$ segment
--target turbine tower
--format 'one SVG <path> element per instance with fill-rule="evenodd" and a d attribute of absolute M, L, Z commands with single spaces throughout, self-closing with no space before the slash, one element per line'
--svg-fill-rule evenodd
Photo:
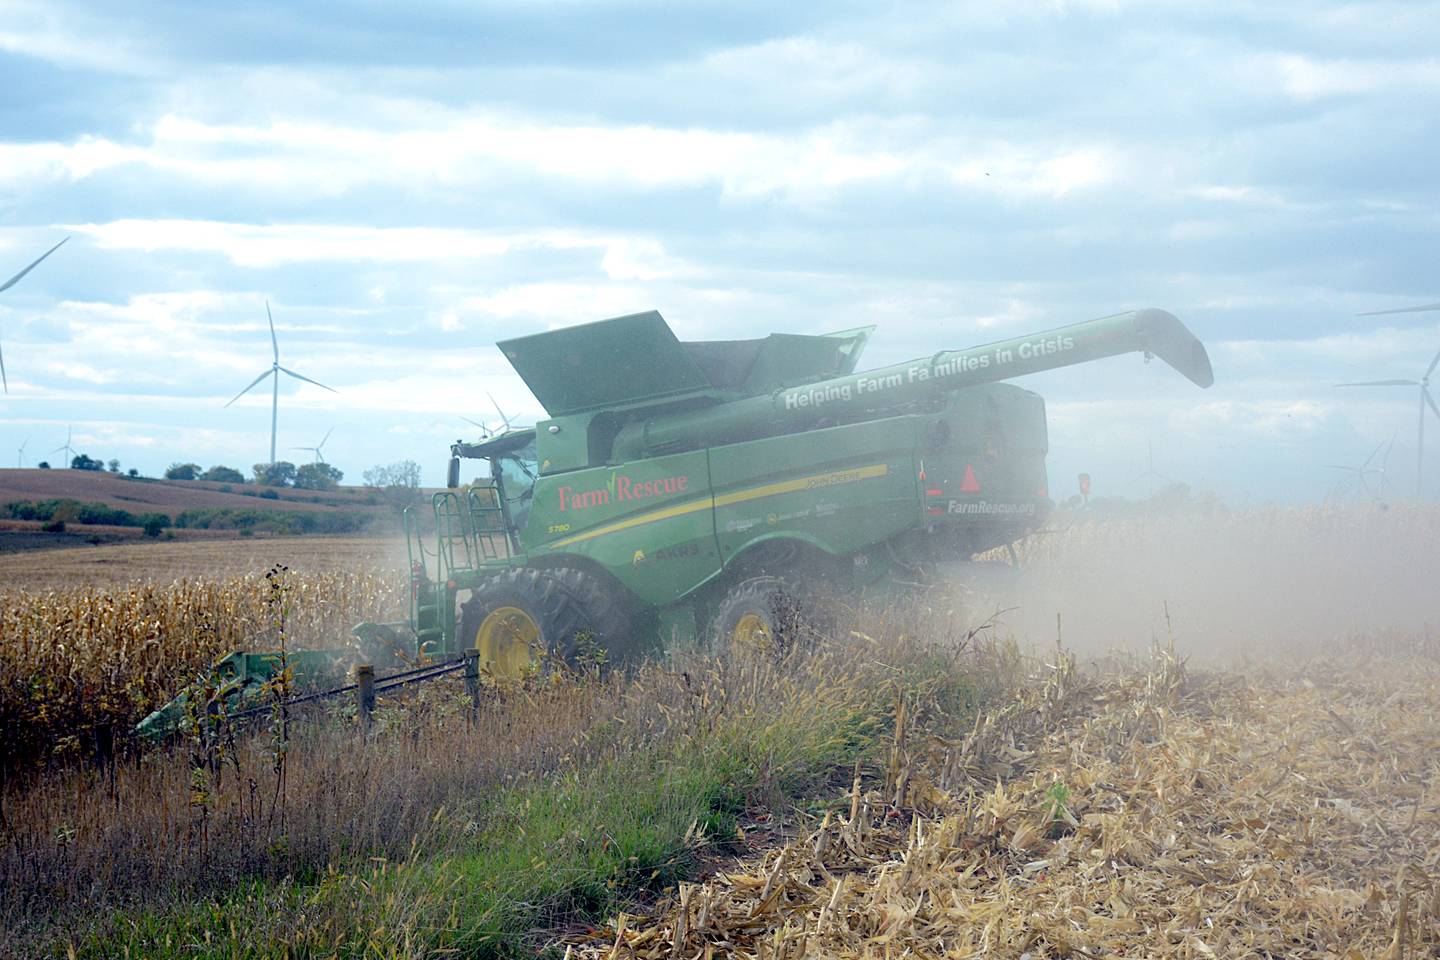
<path fill-rule="evenodd" d="M 63 451 L 66 455 L 65 464 L 65 468 L 69 468 L 72 466 L 74 453 L 71 443 L 72 437 L 72 428 L 67 426 L 67 438 L 65 444 L 51 451 L 50 455 Z"/>
<path fill-rule="evenodd" d="M 1153 439 L 1147 439 L 1147 469 L 1136 475 L 1135 479 L 1147 479 L 1149 484 L 1149 497 L 1153 500 L 1155 493 L 1155 480 L 1170 480 L 1169 477 L 1155 470 L 1153 451 Z"/>
<path fill-rule="evenodd" d="M 30 438 L 27 437 L 25 441 L 20 446 L 18 449 L 17 464 L 17 468 L 23 468 L 23 457 Z"/>
<path fill-rule="evenodd" d="M 291 449 L 310 451 L 315 454 L 315 459 L 311 462 L 319 464 L 327 463 L 323 456 L 323 447 L 328 440 L 334 428 L 332 426 L 327 432 L 322 440 L 318 445 L 312 447 L 300 446 Z"/>
<path fill-rule="evenodd" d="M 276 437 L 278 422 L 278 384 L 282 373 L 323 388 L 331 392 L 337 392 L 332 388 L 280 365 L 278 346 L 273 320 L 267 299 L 266 308 L 272 342 L 273 359 L 271 368 L 265 371 L 226 404 L 225 408 L 229 406 L 267 377 L 273 377 L 272 386 L 272 425 L 270 445 L 270 464 L 276 463 Z"/>
<path fill-rule="evenodd" d="M 1390 387 L 1405 386 L 1418 388 L 1418 434 L 1416 476 L 1416 498 L 1423 497 L 1423 481 L 1425 426 L 1427 407 L 1440 420 L 1440 408 L 1428 390 L 1429 379 L 1440 363 L 1440 351 L 1437 352 L 1420 380 L 1394 379 L 1344 383 L 1336 385 L 1342 387 Z M 1376 316 L 1403 313 L 1440 311 L 1440 303 L 1364 313 L 1359 316 Z"/>
<path fill-rule="evenodd" d="M 3 284 L 0 288 L 0 292 L 4 292 L 14 285 L 69 239 L 67 236 Z M 8 379 L 6 375 L 3 360 L 3 349 L 0 349 L 0 387 L 3 387 L 3 392 L 8 394 Z"/>

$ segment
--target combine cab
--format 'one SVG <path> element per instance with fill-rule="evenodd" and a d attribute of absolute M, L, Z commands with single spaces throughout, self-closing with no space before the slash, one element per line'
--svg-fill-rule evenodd
<path fill-rule="evenodd" d="M 358 626 L 355 633 L 370 645 L 406 644 L 410 655 L 443 660 L 475 648 L 484 667 L 498 676 L 519 676 L 548 659 L 570 660 L 593 647 L 620 658 L 659 638 L 696 637 L 716 648 L 781 648 L 814 612 L 812 598 L 827 593 L 850 595 L 890 581 L 922 582 L 937 567 L 1019 539 L 1040 526 L 1050 509 L 1045 461 L 1048 444 L 1044 400 L 1002 380 L 1127 352 L 1157 356 L 1202 388 L 1214 382 L 1207 351 L 1178 319 L 1160 310 L 1142 310 L 863 372 L 854 372 L 873 327 L 819 336 L 776 334 L 755 341 L 681 342 L 657 312 L 647 312 L 505 341 L 498 345 L 549 415 L 534 427 L 452 447 L 448 489 L 433 497 L 433 545 L 407 521 L 412 563 L 412 610 L 408 623 Z M 462 488 L 459 467 L 463 458 L 488 461 L 488 478 Z"/>

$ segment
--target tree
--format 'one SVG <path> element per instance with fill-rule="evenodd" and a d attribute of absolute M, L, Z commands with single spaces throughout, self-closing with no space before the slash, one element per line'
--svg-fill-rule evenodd
<path fill-rule="evenodd" d="M 367 470 L 362 474 L 365 485 L 378 490 L 389 505 L 399 514 L 419 500 L 420 468 L 416 462 L 407 460 L 387 465 L 378 465 Z"/>
<path fill-rule="evenodd" d="M 131 478 L 138 478 L 140 474 L 137 468 L 128 468 L 126 475 Z"/>
<path fill-rule="evenodd" d="M 246 483 L 245 478 L 242 472 L 234 468 L 216 464 L 204 472 L 198 479 L 209 481 L 231 483 Z"/>
<path fill-rule="evenodd" d="M 343 473 L 331 465 L 323 463 L 313 463 L 299 466 L 294 479 L 294 486 L 299 489 L 314 490 L 330 490 L 337 486 L 343 477 Z"/>
<path fill-rule="evenodd" d="M 42 461 L 37 464 L 37 469 L 51 469 L 51 465 L 46 461 Z"/>
<path fill-rule="evenodd" d="M 155 538 L 159 537 L 170 521 L 167 515 L 160 513 L 151 513 L 141 516 L 143 533 L 146 537 Z"/>
<path fill-rule="evenodd" d="M 254 464 L 253 469 L 256 481 L 259 485 L 274 487 L 282 487 L 291 485 L 295 481 L 296 469 L 295 464 L 285 461 L 270 464 Z"/>
<path fill-rule="evenodd" d="M 90 458 L 87 454 L 78 454 L 71 460 L 71 468 L 80 470 L 101 471 L 104 465 L 100 460 Z"/>
<path fill-rule="evenodd" d="M 418 490 L 420 483 L 420 466 L 415 461 L 407 460 L 385 465 L 378 465 L 367 470 L 362 475 L 365 485 L 382 489 L 396 487 Z"/>
<path fill-rule="evenodd" d="M 165 470 L 163 477 L 168 480 L 191 481 L 198 479 L 201 471 L 200 465 L 193 463 L 178 463 L 173 463 Z"/>
<path fill-rule="evenodd" d="M 120 460 L 112 458 L 108 462 L 107 466 L 110 473 L 117 474 L 120 472 Z"/>

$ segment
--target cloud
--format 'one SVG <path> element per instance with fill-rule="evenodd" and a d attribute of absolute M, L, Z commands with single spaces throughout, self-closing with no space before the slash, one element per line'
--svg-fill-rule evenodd
<path fill-rule="evenodd" d="M 1367 95 L 1385 92 L 1419 94 L 1440 92 L 1440 60 L 1432 59 L 1413 61 L 1336 59 L 1322 60 L 1296 54 L 1288 54 L 1273 58 L 1272 65 L 1285 92 L 1296 99 L 1307 101 L 1333 97 Z"/>
<path fill-rule="evenodd" d="M 770 133 L 645 125 L 544 122 L 490 111 L 432 111 L 428 126 L 359 125 L 294 118 L 249 125 L 210 123 L 174 115 L 163 116 L 150 129 L 148 142 L 125 143 L 86 135 L 74 141 L 0 145 L 0 161 L 20 179 L 76 181 L 133 168 L 210 186 L 233 185 L 249 190 L 304 191 L 331 198 L 380 183 L 410 193 L 422 187 L 483 187 L 516 176 L 653 189 L 713 187 L 735 201 L 777 196 L 805 204 L 825 200 L 846 187 L 875 182 L 923 180 L 1012 195 L 1060 197 L 1077 190 L 1111 183 L 1125 170 L 1121 151 L 1103 142 L 1021 142 L 961 135 L 926 122 L 854 117 L 789 132 Z"/>
<path fill-rule="evenodd" d="M 413 228 L 384 228 L 341 225 L 255 224 L 193 220 L 148 220 L 128 219 L 99 224 L 72 224 L 66 228 L 91 238 L 100 249 L 114 250 L 206 252 L 220 254 L 239 267 L 258 268 L 329 261 L 406 263 L 487 259 L 525 250 L 594 251 L 604 274 L 619 279 L 649 279 L 680 274 L 694 269 L 666 252 L 661 244 L 648 238 L 560 229 L 510 232 L 423 227 Z"/>

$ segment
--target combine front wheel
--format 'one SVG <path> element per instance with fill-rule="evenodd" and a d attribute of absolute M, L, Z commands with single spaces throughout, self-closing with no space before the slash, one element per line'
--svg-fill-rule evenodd
<path fill-rule="evenodd" d="M 587 644 L 601 650 L 628 641 L 628 627 L 621 612 L 621 604 L 596 579 L 578 570 L 514 569 L 498 573 L 473 591 L 471 598 L 461 607 L 460 637 L 462 644 L 478 649 L 481 665 L 497 677 L 513 679 L 522 677 L 542 666 L 545 660 L 571 663 Z"/>

